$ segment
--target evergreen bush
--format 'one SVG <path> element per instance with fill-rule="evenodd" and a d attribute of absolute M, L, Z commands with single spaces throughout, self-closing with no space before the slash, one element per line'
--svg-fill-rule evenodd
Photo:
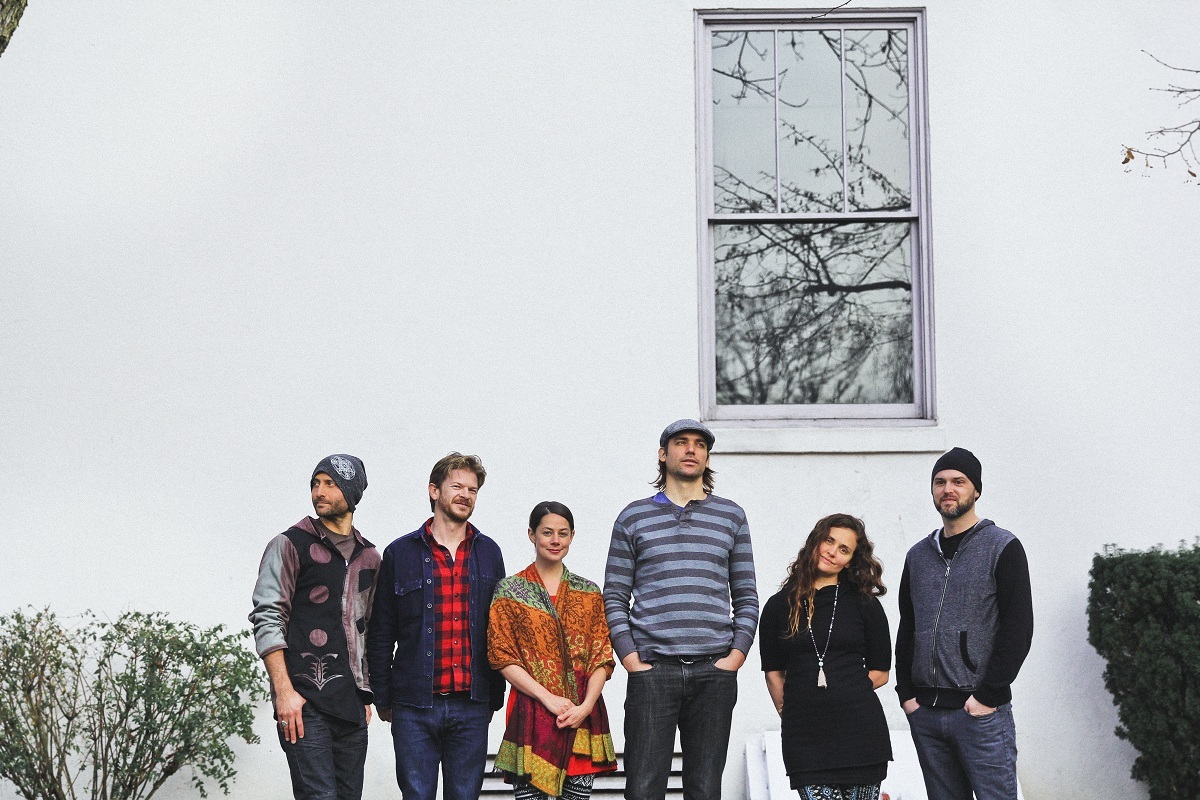
<path fill-rule="evenodd" d="M 1200 795 L 1200 540 L 1191 546 L 1181 543 L 1179 550 L 1126 551 L 1111 546 L 1093 559 L 1088 602 L 1089 642 L 1108 663 L 1103 676 L 1118 710 L 1117 736 L 1130 742 L 1139 752 L 1131 771 L 1132 778 L 1147 783 L 1151 800 L 1196 800 Z"/>
<path fill-rule="evenodd" d="M 253 732 L 254 707 L 266 695 L 257 657 L 244 645 L 248 632 L 228 635 L 221 626 L 206 629 L 169 619 L 165 614 L 129 612 L 110 623 L 85 614 L 76 625 L 66 626 L 49 610 L 13 612 L 0 618 L 0 775 L 14 784 L 18 793 L 29 800 L 146 800 L 182 768 L 189 767 L 193 786 L 202 797 L 207 795 L 207 778 L 227 793 L 235 773 L 229 740 L 235 736 L 251 744 L 259 739 Z"/>

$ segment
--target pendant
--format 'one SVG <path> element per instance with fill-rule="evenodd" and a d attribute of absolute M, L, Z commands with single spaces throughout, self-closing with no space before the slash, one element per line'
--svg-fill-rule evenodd
<path fill-rule="evenodd" d="M 818 679 L 817 684 L 818 688 L 827 688 L 827 682 L 825 674 L 823 668 L 823 664 L 819 668 Z"/>

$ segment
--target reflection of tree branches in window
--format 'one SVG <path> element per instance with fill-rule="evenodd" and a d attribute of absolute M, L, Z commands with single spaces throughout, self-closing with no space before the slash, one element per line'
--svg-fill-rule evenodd
<path fill-rule="evenodd" d="M 908 255 L 910 226 L 906 223 L 843 224 L 817 224 L 721 226 L 718 230 L 716 261 L 718 402 L 726 404 L 912 402 L 911 282 Z"/>
<path fill-rule="evenodd" d="M 845 77 L 851 88 L 846 99 L 848 108 L 853 97 L 863 105 L 856 118 L 847 113 L 847 159 L 851 167 L 847 203 L 852 208 L 866 210 L 901 209 L 909 207 L 908 185 L 900 186 L 879 165 L 888 162 L 885 154 L 873 155 L 868 139 L 869 133 L 878 141 L 882 130 L 888 142 L 905 150 L 909 141 L 907 43 L 906 31 L 898 30 L 876 30 L 872 31 L 847 31 L 845 46 Z M 883 112 L 883 119 L 875 120 L 877 110 Z"/>
<path fill-rule="evenodd" d="M 844 66 L 843 72 L 853 98 L 861 98 L 864 108 L 853 118 L 846 118 L 846 157 L 854 169 L 853 178 L 843 185 L 841 140 L 831 141 L 780 115 L 778 141 L 811 152 L 820 165 L 808 168 L 803 176 L 782 176 L 782 208 L 795 211 L 842 211 L 841 187 L 845 185 L 849 193 L 845 203 L 853 210 L 908 209 L 910 198 L 907 185 L 902 185 L 872 158 L 869 131 L 878 137 L 880 124 L 888 126 L 882 133 L 906 154 L 909 132 L 907 31 L 889 30 L 845 31 L 844 61 L 841 30 L 781 31 L 778 35 L 779 48 L 790 53 L 796 63 L 805 63 L 805 34 L 817 33 L 832 56 Z M 752 95 L 790 110 L 805 108 L 810 98 L 792 102 L 782 95 L 775 97 L 775 74 L 755 78 L 763 69 L 745 61 L 750 56 L 761 62 L 769 59 L 769 49 L 754 44 L 751 37 L 765 33 L 744 31 L 714 34 L 713 49 L 736 49 L 736 57 L 727 69 L 714 68 L 714 74 L 733 80 L 736 88 L 726 99 L 739 103 Z M 749 187 L 748 176 L 737 176 L 717 164 L 718 202 L 722 213 L 775 209 L 763 197 L 752 201 L 727 183 Z M 789 79 L 789 67 L 779 68 L 778 85 L 783 87 Z M 775 177 L 764 172 L 757 175 L 768 185 Z M 874 121 L 878 109 L 885 122 Z M 723 98 L 714 96 L 714 103 L 719 105 Z"/>
<path fill-rule="evenodd" d="M 859 223 L 832 217 L 826 223 L 717 224 L 714 230 L 717 400 L 722 404 L 909 403 L 914 400 L 910 221 Z M 908 179 L 909 91 L 907 30 L 814 30 L 778 32 L 774 39 L 779 48 L 779 74 L 763 77 L 764 62 L 775 63 L 763 32 L 722 33 L 713 48 L 728 48 L 716 73 L 733 81 L 713 100 L 775 102 L 778 144 L 793 148 L 787 162 L 774 164 L 780 172 L 777 199 L 775 175 L 764 171 L 738 175 L 733 167 L 714 164 L 716 213 L 825 213 L 839 217 L 847 211 L 909 209 Z M 804 114 L 785 113 L 803 108 L 818 99 Z"/>
<path fill-rule="evenodd" d="M 748 50 L 761 60 L 765 60 L 769 55 L 769 51 L 755 47 L 751 40 L 751 32 L 714 33 L 713 42 L 714 51 L 734 46 L 738 47 L 738 53 L 732 69 L 727 71 L 714 68 L 714 73 L 730 78 L 738 83 L 740 90 L 731 96 L 736 102 L 745 99 L 750 92 L 765 98 L 774 98 L 774 75 L 759 79 L 750 79 L 751 72 L 744 66 L 744 59 Z"/>
<path fill-rule="evenodd" d="M 718 165 L 714 167 L 717 174 L 716 185 L 720 191 L 715 199 L 717 213 L 774 213 L 776 200 L 773 192 L 765 191 L 743 181 L 726 168 Z"/>
<path fill-rule="evenodd" d="M 1170 159 L 1178 158 L 1190 176 L 1195 179 L 1200 168 L 1200 160 L 1195 147 L 1195 140 L 1200 139 L 1200 117 L 1175 126 L 1161 128 L 1147 132 L 1147 137 L 1152 140 L 1164 140 L 1168 143 L 1163 147 L 1147 150 L 1125 146 L 1123 163 L 1127 164 L 1139 156 L 1143 158 L 1145 169 L 1152 168 L 1151 158 L 1166 167 Z M 1173 66 L 1147 52 L 1152 59 L 1164 67 L 1188 75 L 1187 80 L 1194 85 L 1181 85 L 1173 83 L 1152 90 L 1166 93 L 1178 101 L 1178 106 L 1182 107 L 1200 99 L 1200 70 Z"/>

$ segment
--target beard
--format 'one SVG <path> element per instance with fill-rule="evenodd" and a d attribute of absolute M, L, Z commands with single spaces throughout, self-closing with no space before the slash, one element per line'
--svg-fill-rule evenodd
<path fill-rule="evenodd" d="M 469 508 L 464 512 L 461 506 L 447 503 L 446 504 L 439 502 L 438 507 L 444 515 L 456 523 L 465 523 L 470 517 L 473 512 L 473 506 Z"/>
<path fill-rule="evenodd" d="M 960 518 L 971 511 L 974 507 L 975 503 L 975 499 L 971 497 L 956 502 L 950 509 L 944 509 L 940 504 L 936 505 L 938 512 L 944 520 L 955 520 Z"/>
<path fill-rule="evenodd" d="M 348 505 L 343 498 L 342 502 L 331 502 L 323 513 L 316 508 L 316 504 L 314 504 L 314 510 L 319 518 L 325 520 L 335 520 L 343 517 L 350 512 Z"/>

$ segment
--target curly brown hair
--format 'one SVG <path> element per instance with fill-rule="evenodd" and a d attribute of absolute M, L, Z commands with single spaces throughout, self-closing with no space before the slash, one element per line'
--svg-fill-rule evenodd
<path fill-rule="evenodd" d="M 817 578 L 817 548 L 826 540 L 832 528 L 845 528 L 855 532 L 857 541 L 851 560 L 841 572 L 840 582 L 866 596 L 882 596 L 887 592 L 882 579 L 883 566 L 873 555 L 873 544 L 867 536 L 863 521 L 849 514 L 833 514 L 819 520 L 788 570 L 788 575 L 781 587 L 786 593 L 788 600 L 788 614 L 789 636 L 795 636 L 801 629 L 801 619 L 804 609 L 808 610 L 805 630 L 811 622 L 815 593 L 814 584 Z"/>

